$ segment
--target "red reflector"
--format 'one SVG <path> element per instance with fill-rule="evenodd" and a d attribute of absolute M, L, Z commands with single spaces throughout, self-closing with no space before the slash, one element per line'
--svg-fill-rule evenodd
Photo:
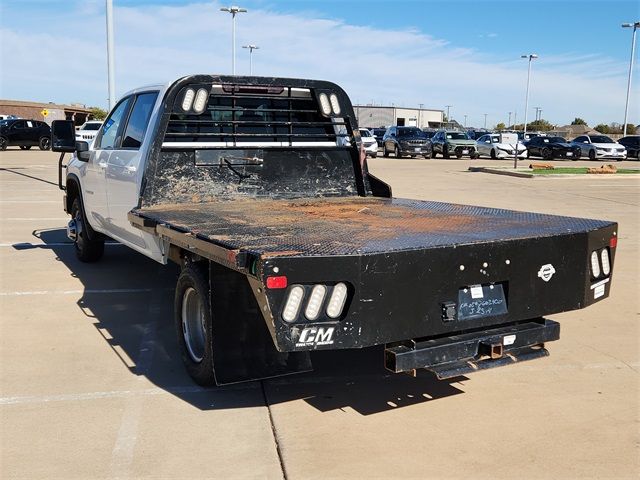
<path fill-rule="evenodd" d="M 610 240 L 610 244 L 608 245 L 612 248 L 616 248 L 617 246 L 617 237 L 613 237 Z"/>
<path fill-rule="evenodd" d="M 287 287 L 288 283 L 286 276 L 271 276 L 266 278 L 266 287 L 270 289 L 282 289 Z"/>

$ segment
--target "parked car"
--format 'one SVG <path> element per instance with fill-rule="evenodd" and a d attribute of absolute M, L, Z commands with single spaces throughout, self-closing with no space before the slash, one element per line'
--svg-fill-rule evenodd
<path fill-rule="evenodd" d="M 536 156 L 541 157 L 545 159 L 562 158 L 573 160 L 578 160 L 581 155 L 580 148 L 571 144 L 567 140 L 562 137 L 556 136 L 537 136 L 524 143 L 527 149 L 527 157 Z"/>
<path fill-rule="evenodd" d="M 450 130 L 442 130 L 437 132 L 431 139 L 433 151 L 433 156 L 439 153 L 445 158 L 450 158 L 453 154 L 457 159 L 467 155 L 473 158 L 477 158 L 478 156 L 475 140 L 470 139 L 465 132 Z"/>
<path fill-rule="evenodd" d="M 359 130 L 362 142 L 366 155 L 370 156 L 374 158 L 377 157 L 378 148 L 378 144 L 376 139 L 371 132 L 367 129 L 359 128 Z"/>
<path fill-rule="evenodd" d="M 575 146 L 581 149 L 581 156 L 587 157 L 591 160 L 594 160 L 598 158 L 608 158 L 620 160 L 624 160 L 627 156 L 627 152 L 625 148 L 622 144 L 613 141 L 610 137 L 603 135 L 583 135 L 575 138 L 571 143 Z"/>
<path fill-rule="evenodd" d="M 76 132 L 76 141 L 86 141 L 90 143 L 96 136 L 103 122 L 99 120 L 92 120 L 84 123 Z"/>
<path fill-rule="evenodd" d="M 513 158 L 516 152 L 515 153 L 516 148 L 518 152 L 518 157 L 522 158 L 526 157 L 527 151 L 526 147 L 517 140 L 517 135 L 512 133 L 502 133 L 500 134 L 488 134 L 481 137 L 476 141 L 478 155 L 486 155 L 493 159 L 504 158 Z"/>
<path fill-rule="evenodd" d="M 51 131 L 49 125 L 41 121 L 20 119 L 0 120 L 0 150 L 5 150 L 9 146 L 19 146 L 22 150 L 27 150 L 34 146 L 38 146 L 42 150 L 49 150 L 51 141 Z"/>
<path fill-rule="evenodd" d="M 525 133 L 523 132 L 518 132 L 518 139 L 523 142 L 525 142 L 539 136 L 545 136 L 546 134 L 530 132 Z"/>
<path fill-rule="evenodd" d="M 397 158 L 408 155 L 413 158 L 420 155 L 426 158 L 432 158 L 432 145 L 426 134 L 420 129 L 416 127 L 397 126 L 393 126 L 388 128 L 383 139 L 383 153 L 386 158 L 393 152 Z"/>
<path fill-rule="evenodd" d="M 0 114 L 0 121 L 3 120 L 15 119 L 19 119 L 20 117 L 13 115 L 8 115 Z"/>
<path fill-rule="evenodd" d="M 627 154 L 627 158 L 630 159 L 640 160 L 640 135 L 631 135 L 622 138 L 617 142 L 622 145 L 626 148 Z"/>
<path fill-rule="evenodd" d="M 387 129 L 385 128 L 372 128 L 370 129 L 369 129 L 375 138 L 377 142 L 379 147 L 383 147 L 383 141 L 384 133 L 385 135 Z"/>
<path fill-rule="evenodd" d="M 430 140 L 435 134 L 436 134 L 437 130 L 428 128 L 423 129 L 423 131 Z"/>

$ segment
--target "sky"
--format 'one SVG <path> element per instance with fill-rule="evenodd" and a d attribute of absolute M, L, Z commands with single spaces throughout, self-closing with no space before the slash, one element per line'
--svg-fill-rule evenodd
<path fill-rule="evenodd" d="M 591 125 L 623 121 L 631 45 L 631 29 L 621 27 L 621 23 L 640 21 L 640 1 L 636 0 L 385 0 L 281 0 L 239 0 L 232 2 L 249 10 L 237 16 L 237 74 L 249 74 L 249 53 L 240 46 L 252 43 L 261 47 L 253 53 L 254 75 L 326 79 L 342 85 L 354 104 L 376 104 L 443 109 L 449 104 L 451 117 L 462 123 L 467 114 L 467 125 L 483 126 L 486 112 L 488 127 L 508 120 L 508 111 L 523 122 L 528 61 L 519 57 L 533 52 L 540 56 L 532 64 L 528 120 L 535 118 L 535 107 L 542 107 L 542 118 L 561 126 L 580 116 Z M 108 104 L 104 0 L 0 0 L 0 98 L 63 103 L 78 103 L 106 108 Z M 113 0 L 115 32 L 115 80 L 117 96 L 141 85 L 167 82 L 187 73 L 231 73 L 231 15 L 218 10 L 228 2 L 197 0 Z M 637 61 L 637 47 L 629 115 L 630 123 L 640 124 L 640 68 Z"/>

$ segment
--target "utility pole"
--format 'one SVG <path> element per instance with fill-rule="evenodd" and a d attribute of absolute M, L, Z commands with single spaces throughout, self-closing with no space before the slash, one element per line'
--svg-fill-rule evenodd
<path fill-rule="evenodd" d="M 511 126 L 511 120 L 512 112 L 508 112 L 509 117 L 508 124 L 508 128 L 512 127 Z"/>
<path fill-rule="evenodd" d="M 487 123 L 487 115 L 489 114 L 485 113 L 484 114 L 484 128 L 486 131 Z"/>
<path fill-rule="evenodd" d="M 115 99 L 114 65 L 114 45 L 113 22 L 113 7 L 112 0 L 106 0 L 106 25 L 107 47 L 108 77 L 109 110 L 115 106 L 116 97 Z"/>
<path fill-rule="evenodd" d="M 636 31 L 639 26 L 640 28 L 640 22 L 632 23 L 626 23 L 622 24 L 622 28 L 628 28 L 633 27 L 632 42 L 630 62 L 628 78 L 628 83 L 626 96 L 625 109 L 624 121 L 623 128 L 623 134 L 625 137 L 627 133 L 628 111 L 629 101 L 630 95 L 632 76 L 633 67 L 634 61 L 635 47 Z"/>
<path fill-rule="evenodd" d="M 529 90 L 530 84 L 531 68 L 532 60 L 538 58 L 538 54 L 528 54 L 526 55 L 522 55 L 521 58 L 528 58 L 528 68 L 527 81 L 525 103 L 524 122 L 523 141 L 526 141 L 527 123 L 528 104 L 529 98 Z M 516 150 L 516 154 L 514 157 L 514 168 L 517 168 L 517 163 L 518 159 L 517 152 L 517 147 Z"/>
<path fill-rule="evenodd" d="M 450 107 L 452 107 L 452 105 L 448 105 L 444 106 L 447 108 L 447 124 L 451 125 L 450 111 Z"/>

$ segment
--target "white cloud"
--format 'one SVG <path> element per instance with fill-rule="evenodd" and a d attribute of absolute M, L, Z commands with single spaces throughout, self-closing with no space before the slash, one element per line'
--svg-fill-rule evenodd
<path fill-rule="evenodd" d="M 303 12 L 295 15 L 254 9 L 249 13 L 239 15 L 237 21 L 237 72 L 242 75 L 248 72 L 248 53 L 239 47 L 250 42 L 261 46 L 254 54 L 254 72 L 261 75 L 318 78 L 332 80 L 344 87 L 354 102 L 367 103 L 372 102 L 438 108 L 450 103 L 452 117 L 461 120 L 466 113 L 470 124 L 481 125 L 487 112 L 489 125 L 507 120 L 507 112 L 518 110 L 518 118 L 522 121 L 526 75 L 526 61 L 501 62 L 473 48 L 456 48 L 447 42 L 416 30 L 384 30 Z M 0 91 L 1 97 L 106 105 L 106 69 L 103 2 L 90 1 L 55 18 L 55 28 L 41 34 L 35 26 L 46 19 L 36 19 L 29 29 L 6 26 L 0 30 L 2 81 Z M 230 73 L 230 16 L 219 11 L 220 3 L 208 2 L 176 6 L 128 6 L 115 8 L 116 86 L 118 94 L 140 85 L 164 81 L 189 73 Z M 570 52 L 563 56 L 547 56 L 540 52 L 540 58 L 533 64 L 530 116 L 534 106 L 542 106 L 544 117 L 556 123 L 568 123 L 576 115 L 592 123 L 622 120 L 626 87 L 626 65 L 598 55 L 580 55 Z M 633 121 L 640 122 L 635 103 L 630 116 Z M 632 94 L 638 100 L 640 92 L 636 88 Z M 486 33 L 485 37 L 496 37 L 497 33 Z"/>

